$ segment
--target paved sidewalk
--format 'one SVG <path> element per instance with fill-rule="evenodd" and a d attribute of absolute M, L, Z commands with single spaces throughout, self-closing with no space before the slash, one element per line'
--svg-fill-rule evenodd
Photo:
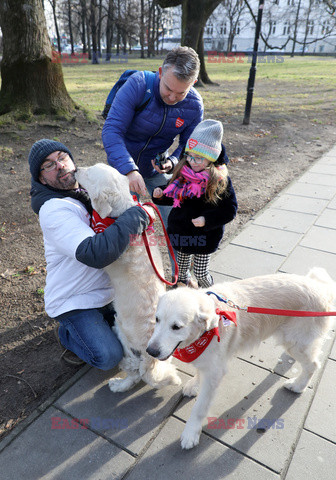
<path fill-rule="evenodd" d="M 209 415 L 221 418 L 224 426 L 229 419 L 241 419 L 241 428 L 213 430 L 204 425 L 199 446 L 189 451 L 180 450 L 179 437 L 195 400 L 182 398 L 180 388 L 172 387 L 156 390 L 142 384 L 125 394 L 111 394 L 106 382 L 116 371 L 105 373 L 86 366 L 55 395 L 15 429 L 0 444 L 1 477 L 5 480 L 69 479 L 74 480 L 120 479 L 143 480 L 154 477 L 158 480 L 192 479 L 207 478 L 211 479 L 266 480 L 276 479 L 297 480 L 334 480 L 336 467 L 336 343 L 333 347 L 334 333 L 332 331 L 323 351 L 323 367 L 313 380 L 312 387 L 300 396 L 282 388 L 285 378 L 294 375 L 297 368 L 292 359 L 270 341 L 265 342 L 254 355 L 241 356 L 232 362 L 229 373 L 222 382 Z M 282 192 L 235 237 L 212 257 L 212 271 L 216 281 L 277 272 L 284 272 L 305 274 L 311 266 L 323 266 L 336 281 L 336 147 L 318 161 L 299 179 Z M 176 361 L 184 384 L 193 373 L 192 368 Z M 88 428 L 70 429 L 74 417 L 88 424 Z M 265 428 L 255 429 L 255 422 L 263 420 Z"/>

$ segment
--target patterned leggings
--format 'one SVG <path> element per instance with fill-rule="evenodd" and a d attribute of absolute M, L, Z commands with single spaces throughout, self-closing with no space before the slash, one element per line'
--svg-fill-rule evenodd
<path fill-rule="evenodd" d="M 199 286 L 202 288 L 206 288 L 213 285 L 213 279 L 209 272 L 209 265 L 211 254 L 188 254 L 177 251 L 177 261 L 179 269 L 179 273 L 178 280 L 187 283 L 190 275 L 191 264 L 192 258 L 194 259 L 193 270 Z"/>

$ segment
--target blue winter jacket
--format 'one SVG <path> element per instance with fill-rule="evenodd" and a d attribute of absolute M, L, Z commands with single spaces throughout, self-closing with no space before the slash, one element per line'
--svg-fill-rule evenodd
<path fill-rule="evenodd" d="M 180 134 L 178 147 L 171 155 L 177 159 L 195 127 L 203 119 L 203 105 L 202 98 L 193 86 L 185 99 L 172 106 L 165 104 L 161 98 L 159 91 L 160 75 L 157 71 L 154 83 L 154 93 L 148 105 L 139 113 L 135 113 L 135 108 L 140 105 L 144 97 L 146 87 L 145 74 L 141 71 L 132 75 L 118 91 L 115 97 L 103 128 L 102 135 L 103 142 L 109 164 L 123 174 L 138 170 L 143 177 L 147 178 L 157 174 L 151 164 L 151 160 L 155 158 L 156 154 L 165 152 L 172 144 L 176 136 Z"/>

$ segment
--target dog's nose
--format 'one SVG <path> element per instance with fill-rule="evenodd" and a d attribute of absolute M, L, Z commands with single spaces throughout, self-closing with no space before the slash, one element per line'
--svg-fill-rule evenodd
<path fill-rule="evenodd" d="M 147 347 L 146 351 L 147 353 L 155 358 L 157 358 L 160 354 L 160 350 L 158 349 L 153 348 L 149 347 Z"/>

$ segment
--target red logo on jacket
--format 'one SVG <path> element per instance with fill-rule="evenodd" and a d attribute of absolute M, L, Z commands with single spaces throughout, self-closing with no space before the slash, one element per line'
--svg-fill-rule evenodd
<path fill-rule="evenodd" d="M 184 120 L 179 117 L 176 120 L 176 124 L 175 122 L 176 128 L 181 128 L 179 127 L 183 126 L 184 122 Z"/>

